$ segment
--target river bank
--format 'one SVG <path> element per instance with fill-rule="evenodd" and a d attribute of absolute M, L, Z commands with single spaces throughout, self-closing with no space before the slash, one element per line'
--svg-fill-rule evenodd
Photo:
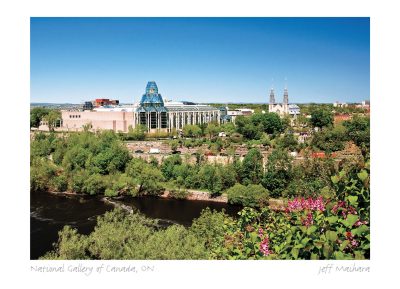
<path fill-rule="evenodd" d="M 207 208 L 218 211 L 225 211 L 225 213 L 233 217 L 240 211 L 242 207 L 220 202 L 216 202 L 199 200 L 181 200 L 148 196 L 139 197 L 125 196 L 111 198 L 97 195 L 94 196 L 70 193 L 56 192 L 51 193 L 45 191 L 31 192 L 30 203 L 30 211 L 31 259 L 36 259 L 53 249 L 53 243 L 58 242 L 58 232 L 67 224 L 82 234 L 88 234 L 92 232 L 97 222 L 97 218 L 106 212 L 112 210 L 116 207 L 120 207 L 129 212 L 139 212 L 149 218 L 158 220 L 159 225 L 163 227 L 178 224 L 187 227 L 191 226 L 193 220 L 199 217 L 202 211 Z"/>
<path fill-rule="evenodd" d="M 205 201 L 210 202 L 223 203 L 227 204 L 228 202 L 228 196 L 225 194 L 219 195 L 221 196 L 212 197 L 209 192 L 202 191 L 196 190 L 189 190 L 191 189 L 187 190 L 187 195 L 183 198 L 178 198 L 180 199 L 192 201 Z M 85 194 L 78 194 L 80 193 L 66 191 L 62 192 L 48 191 L 48 193 L 55 195 L 59 195 L 80 196 L 88 196 Z M 163 194 L 156 197 L 168 199 L 176 199 L 173 195 L 170 190 L 165 190 Z"/>

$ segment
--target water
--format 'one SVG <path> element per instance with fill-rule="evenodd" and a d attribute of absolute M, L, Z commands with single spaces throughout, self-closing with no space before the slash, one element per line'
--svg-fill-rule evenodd
<path fill-rule="evenodd" d="M 77 229 L 79 233 L 88 234 L 93 231 L 97 217 L 114 208 L 113 205 L 104 203 L 100 197 L 80 196 L 57 195 L 41 192 L 36 193 L 31 193 L 30 218 L 31 230 L 30 259 L 36 259 L 53 249 L 53 243 L 57 242 L 58 238 L 58 231 L 62 229 L 66 224 Z M 186 226 L 190 226 L 193 219 L 199 217 L 201 211 L 207 207 L 220 211 L 225 208 L 226 213 L 230 215 L 235 215 L 241 208 L 227 204 L 203 201 L 196 201 L 165 199 L 148 197 L 136 198 L 126 197 L 117 201 L 137 209 L 149 218 L 160 219 L 162 224 L 166 225 L 173 224 L 180 224 Z"/>

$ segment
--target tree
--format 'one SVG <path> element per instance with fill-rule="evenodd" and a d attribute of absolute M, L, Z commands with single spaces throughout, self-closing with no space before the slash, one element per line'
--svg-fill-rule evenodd
<path fill-rule="evenodd" d="M 271 192 L 271 197 L 281 197 L 283 192 L 286 188 L 291 180 L 292 174 L 292 158 L 289 156 L 287 151 L 282 149 L 275 149 L 269 156 L 264 177 L 262 181 L 262 185 Z"/>
<path fill-rule="evenodd" d="M 226 135 L 231 136 L 234 132 L 235 134 L 236 129 L 235 125 L 231 122 L 227 122 L 229 123 L 225 123 L 221 125 L 220 130 L 226 133 Z"/>
<path fill-rule="evenodd" d="M 205 133 L 209 135 L 210 139 L 214 137 L 219 131 L 219 127 L 215 124 L 213 123 L 209 123 L 207 126 L 206 130 L 205 128 Z"/>
<path fill-rule="evenodd" d="M 200 127 L 196 125 L 185 125 L 183 128 L 183 135 L 186 137 L 199 137 L 201 135 L 202 131 Z"/>
<path fill-rule="evenodd" d="M 42 259 L 85 259 L 108 260 L 112 259 L 141 260 L 145 260 L 208 259 L 209 255 L 204 245 L 205 239 L 198 237 L 196 233 L 180 225 L 173 225 L 166 228 L 160 227 L 156 228 L 157 223 L 137 213 L 131 214 L 125 214 L 120 208 L 110 212 L 106 212 L 103 216 L 99 217 L 95 229 L 87 236 L 79 234 L 76 229 L 66 227 L 59 233 L 59 240 L 54 251 L 46 254 Z"/>
<path fill-rule="evenodd" d="M 249 150 L 247 154 L 244 158 L 242 163 L 241 174 L 242 183 L 245 184 L 259 184 L 263 176 L 263 157 L 259 150 L 255 148 Z"/>
<path fill-rule="evenodd" d="M 341 126 L 337 126 L 333 128 L 323 128 L 321 131 L 314 133 L 311 144 L 321 150 L 328 152 L 328 153 L 338 151 L 344 149 L 344 143 L 346 140 L 346 130 Z"/>
<path fill-rule="evenodd" d="M 164 179 L 163 175 L 159 169 L 152 166 L 143 161 L 138 161 L 137 159 L 133 159 L 127 167 L 126 172 L 127 176 L 131 177 L 138 186 L 137 195 L 157 195 L 161 194 L 164 190 L 162 183 Z"/>
<path fill-rule="evenodd" d="M 51 111 L 49 109 L 40 107 L 35 107 L 30 110 L 30 127 L 38 127 L 40 123 L 40 122 L 44 116 L 49 115 L 47 114 Z"/>
<path fill-rule="evenodd" d="M 209 164 L 205 164 L 207 165 L 202 166 L 198 174 L 198 177 L 200 182 L 201 188 L 203 188 L 208 190 L 213 194 L 219 194 L 223 189 L 222 179 L 215 166 Z"/>
<path fill-rule="evenodd" d="M 313 126 L 316 127 L 322 128 L 323 127 L 328 127 L 333 125 L 333 115 L 331 111 L 329 109 L 325 108 L 314 108 L 311 113 L 311 117 L 310 121 Z"/>
<path fill-rule="evenodd" d="M 50 110 L 50 112 L 42 118 L 47 121 L 48 125 L 50 131 L 54 131 L 54 127 L 58 124 L 56 123 L 59 122 L 61 118 L 61 112 L 58 110 Z"/>
<path fill-rule="evenodd" d="M 128 128 L 128 132 L 126 136 L 126 139 L 129 140 L 143 140 L 145 139 L 145 135 L 147 131 L 147 130 L 146 126 L 142 125 L 137 125 L 133 130 L 132 126 L 130 126 Z"/>
<path fill-rule="evenodd" d="M 194 233 L 199 239 L 203 240 L 204 244 L 207 249 L 216 248 L 222 246 L 226 232 L 225 228 L 225 224 L 234 220 L 223 212 L 218 212 L 215 210 L 211 211 L 211 209 L 207 207 L 207 208 L 203 210 L 198 218 L 193 220 L 192 225 L 189 230 Z"/>
<path fill-rule="evenodd" d="M 290 151 L 294 151 L 297 149 L 298 143 L 297 139 L 296 139 L 292 133 L 285 133 L 285 135 L 277 140 L 277 143 L 278 147 L 282 148 L 287 149 Z"/>
<path fill-rule="evenodd" d="M 262 130 L 267 133 L 270 134 L 277 134 L 281 132 L 283 132 L 284 128 L 282 121 L 278 114 L 274 113 L 267 113 L 263 114 L 259 113 L 261 114 L 255 114 L 251 116 L 251 120 L 254 125 L 257 126 L 262 125 Z"/>
<path fill-rule="evenodd" d="M 173 176 L 174 167 L 182 164 L 182 160 L 180 156 L 181 155 L 173 155 L 164 159 L 161 165 L 161 171 L 166 180 L 170 180 L 174 175 Z"/>
<path fill-rule="evenodd" d="M 364 156 L 366 156 L 369 154 L 370 146 L 370 117 L 363 117 L 355 116 L 352 120 L 343 122 L 343 124 L 347 131 L 348 138 L 354 142 L 361 150 Z"/>
<path fill-rule="evenodd" d="M 259 185 L 250 184 L 246 186 L 240 184 L 236 184 L 227 190 L 228 199 L 229 203 L 252 207 L 256 207 L 268 205 L 269 193 L 263 186 Z"/>

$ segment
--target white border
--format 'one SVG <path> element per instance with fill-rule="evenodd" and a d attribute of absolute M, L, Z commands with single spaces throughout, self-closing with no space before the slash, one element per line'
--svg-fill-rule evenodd
<path fill-rule="evenodd" d="M 399 64 L 399 38 L 395 27 L 400 27 L 397 12 L 392 2 L 373 6 L 372 1 L 251 1 L 161 1 L 84 1 L 80 0 L 58 1 L 8 1 L 6 5 L 2 2 L 0 10 L 1 34 L 0 73 L 2 98 L 1 121 L 2 134 L 1 143 L 2 162 L 1 169 L 2 190 L 1 227 L 1 283 L 3 288 L 24 286 L 46 288 L 70 288 L 74 286 L 93 288 L 107 288 L 124 285 L 137 288 L 169 285 L 178 288 L 197 288 L 264 287 L 273 286 L 297 288 L 302 285 L 313 288 L 333 288 L 355 286 L 362 288 L 374 283 L 390 283 L 395 280 L 396 267 L 391 264 L 397 257 L 397 220 L 394 215 L 398 201 L 399 189 L 395 181 L 397 176 L 395 164 L 398 159 L 396 116 L 397 79 Z M 361 262 L 371 266 L 371 274 L 345 274 L 317 275 L 320 265 L 334 262 L 291 261 L 255 262 L 250 261 L 236 262 L 223 261 L 213 262 L 200 261 L 134 262 L 138 267 L 142 264 L 155 264 L 157 273 L 139 274 L 134 277 L 128 274 L 106 274 L 99 277 L 87 277 L 76 274 L 50 274 L 30 272 L 30 265 L 45 262 L 29 261 L 29 131 L 28 123 L 29 113 L 29 21 L 31 16 L 261 16 L 371 16 L 371 80 L 372 128 L 372 261 Z M 121 260 L 111 262 L 122 264 Z M 99 263 L 93 261 L 83 263 Z"/>

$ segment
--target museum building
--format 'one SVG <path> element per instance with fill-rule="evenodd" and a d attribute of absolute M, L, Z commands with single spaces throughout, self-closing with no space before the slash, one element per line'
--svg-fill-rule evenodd
<path fill-rule="evenodd" d="M 159 93 L 157 85 L 155 81 L 148 81 L 146 89 L 139 103 L 129 106 L 107 106 L 95 108 L 88 110 L 66 110 L 62 111 L 62 125 L 60 130 L 77 131 L 83 130 L 84 126 L 89 125 L 92 130 L 110 129 L 115 131 L 128 132 L 129 126 L 133 128 L 139 125 L 144 125 L 149 133 L 158 132 L 170 132 L 175 129 L 180 130 L 186 125 L 198 125 L 203 123 L 216 122 L 220 122 L 220 110 L 208 105 L 198 104 L 191 102 L 181 102 L 165 101 Z"/>

